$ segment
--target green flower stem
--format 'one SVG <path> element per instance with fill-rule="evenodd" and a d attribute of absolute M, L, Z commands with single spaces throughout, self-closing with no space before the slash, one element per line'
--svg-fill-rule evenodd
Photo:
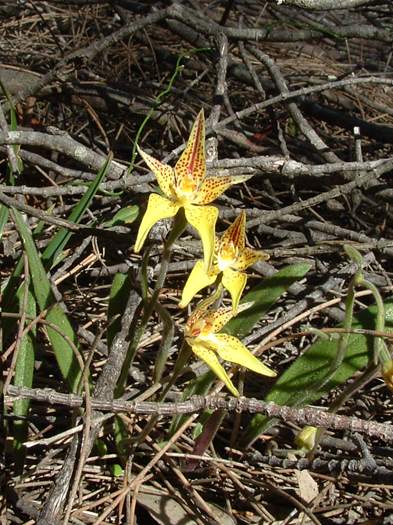
<path fill-rule="evenodd" d="M 375 328 L 376 331 L 383 332 L 385 331 L 385 308 L 383 300 L 379 291 L 375 285 L 367 280 L 365 278 L 361 284 L 367 289 L 370 290 L 375 300 L 377 308 Z M 379 362 L 384 363 L 391 360 L 391 356 L 389 352 L 383 339 L 379 337 L 374 337 L 374 363 L 376 364 Z"/>
<path fill-rule="evenodd" d="M 121 396 L 124 390 L 124 386 L 126 383 L 129 369 L 135 356 L 139 343 L 146 329 L 149 320 L 155 308 L 160 291 L 164 283 L 167 273 L 169 265 L 172 247 L 175 242 L 183 232 L 187 224 L 183 210 L 180 210 L 175 217 L 173 227 L 165 243 L 159 273 L 150 300 L 145 303 L 143 316 L 139 325 L 136 329 L 132 338 L 123 366 L 115 393 L 115 397 Z"/>
<path fill-rule="evenodd" d="M 343 361 L 348 344 L 353 321 L 353 314 L 355 299 L 355 290 L 356 286 L 362 278 L 361 272 L 357 271 L 350 282 L 345 303 L 345 308 L 344 329 L 348 331 L 347 333 L 343 333 L 339 338 L 337 353 L 322 384 L 319 388 L 323 388 L 328 383 Z"/>
<path fill-rule="evenodd" d="M 353 321 L 353 314 L 355 299 L 355 289 L 357 285 L 362 278 L 361 271 L 358 270 L 352 278 L 348 287 L 347 296 L 345 302 L 345 314 L 343 328 L 348 331 L 339 336 L 337 351 L 335 356 L 329 367 L 329 369 L 322 383 L 316 383 L 312 385 L 311 390 L 315 390 L 317 391 L 323 388 L 332 378 L 341 365 L 343 361 L 348 344 Z M 306 396 L 306 394 L 300 402 L 301 403 Z"/>
<path fill-rule="evenodd" d="M 161 305 L 158 300 L 156 303 L 156 310 L 160 317 L 163 325 L 161 342 L 155 363 L 153 375 L 153 384 L 157 384 L 161 381 L 162 375 L 168 358 L 174 335 L 175 327 L 173 320 L 168 310 Z"/>
<path fill-rule="evenodd" d="M 375 330 L 379 332 L 384 332 L 385 328 L 385 308 L 382 297 L 374 284 L 365 279 L 362 270 L 363 259 L 360 253 L 355 249 L 346 245 L 345 250 L 351 259 L 358 265 L 358 269 L 352 279 L 349 285 L 345 305 L 344 329 L 349 331 L 340 337 L 337 352 L 335 358 L 331 364 L 328 372 L 321 384 L 316 384 L 312 385 L 311 389 L 321 390 L 332 378 L 341 365 L 343 361 L 348 344 L 353 321 L 353 314 L 355 298 L 355 290 L 357 286 L 362 286 L 367 289 L 370 290 L 375 300 L 377 309 L 375 325 Z M 350 395 L 363 385 L 368 383 L 376 374 L 379 368 L 378 362 L 385 363 L 391 361 L 391 356 L 382 337 L 374 337 L 373 343 L 374 349 L 374 363 L 370 364 L 362 376 L 356 380 L 350 385 L 347 388 L 329 408 L 329 412 L 335 413 L 343 405 Z M 324 433 L 323 429 L 318 429 L 312 454 L 314 452 Z M 297 404 L 302 403 L 307 396 L 302 396 L 302 399 L 298 400 Z"/>

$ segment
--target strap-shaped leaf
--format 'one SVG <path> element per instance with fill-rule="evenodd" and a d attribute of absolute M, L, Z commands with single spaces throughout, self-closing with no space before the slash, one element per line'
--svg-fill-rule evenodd
<path fill-rule="evenodd" d="M 294 406 L 301 399 L 303 405 L 316 401 L 335 387 L 344 383 L 360 370 L 366 367 L 373 354 L 373 338 L 359 334 L 350 334 L 344 360 L 330 381 L 319 390 L 315 390 L 315 385 L 323 382 L 337 351 L 338 340 L 319 340 L 310 346 L 302 356 L 296 359 L 293 363 L 279 378 L 266 397 L 266 401 L 270 401 L 282 405 Z M 245 446 L 249 445 L 275 421 L 259 414 L 252 418 L 251 422 L 242 440 Z M 354 316 L 353 328 L 373 329 L 375 324 L 377 308 L 373 306 Z M 385 305 L 385 311 L 386 327 L 393 327 L 393 297 Z"/>
<path fill-rule="evenodd" d="M 61 372 L 68 384 L 71 390 L 75 392 L 78 385 L 81 372 L 80 368 L 72 348 L 67 339 L 68 339 L 77 347 L 77 337 L 67 316 L 61 306 L 57 303 L 55 298 L 51 289 L 51 285 L 32 237 L 29 229 L 24 222 L 20 213 L 16 210 L 12 210 L 11 212 L 26 253 L 28 258 L 32 284 L 36 301 L 40 311 L 47 309 L 46 320 L 57 327 L 58 331 L 48 326 L 47 331 L 48 337 L 52 346 Z"/>
<path fill-rule="evenodd" d="M 35 336 L 35 328 L 22 336 L 19 347 L 18 352 L 15 369 L 15 374 L 13 380 L 13 384 L 17 386 L 32 387 L 35 361 L 35 347 L 36 343 Z M 24 441 L 26 441 L 28 433 L 28 421 L 22 417 L 27 415 L 30 404 L 30 400 L 24 399 L 19 399 L 14 402 L 13 408 L 15 416 L 22 416 L 21 418 L 14 421 L 13 428 L 15 460 L 18 465 L 22 467 L 24 459 L 24 450 L 22 446 Z M 29 289 L 26 291 L 28 285 L 25 281 L 16 293 L 20 307 L 24 303 L 25 293 L 27 298 L 25 312 L 28 317 L 26 323 L 36 316 L 36 304 L 33 295 Z"/>

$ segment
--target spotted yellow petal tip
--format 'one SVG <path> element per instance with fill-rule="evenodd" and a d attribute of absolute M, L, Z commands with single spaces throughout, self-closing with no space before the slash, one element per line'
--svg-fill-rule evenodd
<path fill-rule="evenodd" d="M 193 187 L 197 188 L 206 175 L 205 139 L 205 122 L 203 109 L 201 109 L 194 123 L 186 146 L 175 166 L 175 171 L 178 182 L 184 181 L 188 184 L 193 183 Z"/>

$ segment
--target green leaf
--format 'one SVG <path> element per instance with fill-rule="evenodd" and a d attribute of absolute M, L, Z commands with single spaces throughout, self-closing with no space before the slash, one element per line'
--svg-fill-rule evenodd
<path fill-rule="evenodd" d="M 272 276 L 265 279 L 244 296 L 241 303 L 253 302 L 252 306 L 244 311 L 228 322 L 222 331 L 240 338 L 244 337 L 249 334 L 254 326 L 265 316 L 268 311 L 281 295 L 293 284 L 298 280 L 304 277 L 311 267 L 310 264 L 300 263 L 285 267 L 277 272 Z"/>
<path fill-rule="evenodd" d="M 7 223 L 9 214 L 9 210 L 8 209 L 5 205 L 1 204 L 0 205 L 0 240 L 1 240 L 4 230 L 4 228 Z"/>
<path fill-rule="evenodd" d="M 130 443 L 130 434 L 128 429 L 123 420 L 119 416 L 115 416 L 113 423 L 113 431 L 115 443 L 119 461 L 120 461 L 125 465 L 130 454 L 130 449 L 132 445 Z"/>
<path fill-rule="evenodd" d="M 373 337 L 351 333 L 343 362 L 331 379 L 322 389 L 315 391 L 312 387 L 318 383 L 322 384 L 330 365 L 336 354 L 338 343 L 336 339 L 330 341 L 319 340 L 310 346 L 303 355 L 297 358 L 294 362 L 279 378 L 265 399 L 281 405 L 293 406 L 301 400 L 301 406 L 316 401 L 336 387 L 344 383 L 356 373 L 367 366 L 368 362 L 373 356 Z M 242 441 L 244 446 L 248 446 L 275 421 L 258 413 L 252 419 Z M 354 317 L 353 328 L 374 329 L 377 311 L 376 305 L 364 310 Z M 387 327 L 393 327 L 393 298 L 385 304 L 385 318 Z"/>
<path fill-rule="evenodd" d="M 58 305 L 51 289 L 50 283 L 33 240 L 29 229 L 24 222 L 20 213 L 16 210 L 12 210 L 12 215 L 25 249 L 28 259 L 34 293 L 36 301 L 41 312 L 47 309 L 46 320 L 56 326 L 59 332 L 48 326 L 46 329 L 50 342 L 53 348 L 58 365 L 71 390 L 75 393 L 79 382 L 81 371 L 73 350 L 67 339 L 77 347 L 77 337 L 67 316 L 59 304 Z"/>
<path fill-rule="evenodd" d="M 12 102 L 8 92 L 4 85 L 0 80 L 0 88 L 7 100 L 10 108 L 10 118 L 11 122 L 10 127 L 11 131 L 15 131 L 17 128 L 17 121 L 15 109 L 12 104 Z M 0 241 L 3 234 L 4 228 L 8 220 L 9 212 L 8 208 L 4 205 L 0 203 Z M 6 183 L 11 185 L 15 185 L 15 177 L 12 172 L 11 167 L 9 163 L 7 163 Z M 18 164 L 22 172 L 23 166 L 21 163 L 21 159 L 17 157 Z M 18 150 L 18 146 L 13 145 L 13 148 L 17 156 Z"/>
<path fill-rule="evenodd" d="M 22 337 L 19 347 L 16 363 L 13 384 L 17 386 L 32 387 L 33 381 L 35 358 L 35 330 L 34 328 Z M 14 423 L 14 443 L 13 445 L 16 456 L 15 460 L 21 471 L 23 466 L 24 456 L 23 442 L 26 441 L 28 433 L 28 422 L 24 419 L 16 419 Z M 34 298 L 30 290 L 27 290 L 27 299 L 25 312 L 27 316 L 26 324 L 30 323 L 32 318 L 36 317 L 36 306 Z M 23 417 L 27 415 L 30 404 L 30 400 L 25 399 L 15 400 L 13 405 L 14 415 Z M 17 293 L 17 297 L 20 307 L 23 303 L 25 294 L 26 283 L 22 284 Z"/>
<path fill-rule="evenodd" d="M 112 464 L 114 465 L 110 465 L 110 471 L 113 477 L 120 477 L 124 476 L 124 471 L 123 467 L 119 464 Z"/>
<path fill-rule="evenodd" d="M 109 154 L 103 166 L 89 186 L 86 192 L 78 203 L 73 209 L 68 218 L 69 221 L 78 224 L 86 210 L 89 206 L 107 172 L 108 166 L 113 156 L 112 154 Z M 42 261 L 46 269 L 49 269 L 53 264 L 73 233 L 66 228 L 61 228 L 47 246 L 42 255 Z"/>
<path fill-rule="evenodd" d="M 102 226 L 108 228 L 115 226 L 126 224 L 130 224 L 134 222 L 137 218 L 139 214 L 139 207 L 136 205 L 132 205 L 121 209 L 109 220 L 103 223 Z"/>

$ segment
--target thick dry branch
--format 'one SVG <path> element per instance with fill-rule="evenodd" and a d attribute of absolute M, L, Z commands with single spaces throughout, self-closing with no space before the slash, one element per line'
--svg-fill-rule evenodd
<path fill-rule="evenodd" d="M 319 204 L 346 194 L 350 193 L 353 189 L 363 187 L 371 187 L 381 175 L 391 170 L 392 166 L 391 160 L 384 164 L 359 176 L 354 180 L 345 184 L 338 186 L 327 192 L 323 192 L 304 201 L 298 202 L 280 209 L 280 210 L 269 211 L 261 213 L 260 217 L 247 222 L 249 227 L 258 226 L 259 222 L 263 221 L 265 223 L 270 222 L 279 218 L 286 214 L 292 214 Z"/>
<path fill-rule="evenodd" d="M 137 414 L 170 416 L 181 414 L 191 414 L 208 410 L 225 410 L 237 412 L 261 413 L 271 417 L 276 417 L 288 422 L 294 422 L 301 425 L 311 425 L 319 427 L 363 433 L 373 437 L 377 437 L 384 441 L 393 441 L 393 426 L 386 424 L 369 421 L 358 418 L 334 414 L 310 407 L 298 408 L 278 405 L 272 402 L 267 402 L 251 398 L 240 397 L 200 396 L 192 396 L 189 400 L 180 402 L 139 402 L 125 401 L 118 399 L 105 401 L 103 400 L 91 399 L 91 407 L 97 410 L 117 413 L 124 412 Z M 81 407 L 85 401 L 82 397 L 72 394 L 62 394 L 50 389 L 31 389 L 23 387 L 9 386 L 5 398 L 9 402 L 15 400 L 15 398 L 30 399 L 51 404 L 59 404 L 72 407 Z"/>
<path fill-rule="evenodd" d="M 227 126 L 231 122 L 236 118 L 240 120 L 254 113 L 278 103 L 298 97 L 302 97 L 313 93 L 317 93 L 333 89 L 339 89 L 349 85 L 351 86 L 359 84 L 380 84 L 392 86 L 393 84 L 393 79 L 387 78 L 383 78 L 372 76 L 368 76 L 366 77 L 353 77 L 321 84 L 314 86 L 307 86 L 299 89 L 281 93 L 275 96 L 261 102 L 256 103 L 242 110 L 235 113 L 235 117 L 231 116 L 227 117 L 218 123 L 215 129 Z M 207 131 L 210 131 L 208 127 Z"/>
<path fill-rule="evenodd" d="M 393 40 L 390 31 L 384 29 L 380 29 L 371 25 L 362 25 L 334 26 L 319 24 L 318 29 L 284 30 L 273 30 L 269 27 L 257 28 L 259 27 L 248 28 L 226 27 L 218 24 L 210 18 L 205 17 L 198 12 L 187 7 L 182 4 L 176 3 L 169 7 L 167 13 L 168 15 L 201 32 L 206 35 L 216 36 L 223 32 L 229 39 L 238 40 L 281 42 L 295 42 L 319 38 L 327 33 L 333 33 L 336 38 L 355 38 L 374 39 L 390 43 Z"/>
<path fill-rule="evenodd" d="M 307 0 L 277 0 L 277 4 L 285 4 L 312 10 L 330 10 L 347 9 L 364 5 L 372 3 L 373 0 Z"/>
<path fill-rule="evenodd" d="M 309 165 L 298 161 L 277 156 L 257 156 L 252 158 L 222 159 L 207 164 L 207 176 L 221 177 L 245 175 L 256 176 L 264 175 L 263 177 L 275 175 L 291 179 L 299 177 L 325 178 L 331 175 L 340 176 L 344 179 L 352 180 L 360 171 L 372 170 L 393 159 L 385 158 L 372 161 L 354 162 L 340 162 L 329 164 Z M 44 198 L 56 196 L 84 194 L 89 186 L 83 184 L 76 186 L 71 184 L 58 187 L 34 187 L 22 185 L 16 186 L 6 186 L 0 185 L 0 192 L 7 194 L 38 195 Z M 139 193 L 151 192 L 147 183 L 153 180 L 152 174 L 139 177 L 137 186 L 132 183 L 136 176 L 100 184 L 100 190 L 112 191 L 130 189 Z"/>
<path fill-rule="evenodd" d="M 298 161 L 277 156 L 257 156 L 250 158 L 220 159 L 208 166 L 208 174 L 212 176 L 225 176 L 239 174 L 244 174 L 257 175 L 263 173 L 266 178 L 266 173 L 271 174 L 277 174 L 290 179 L 298 177 L 310 176 L 311 177 L 325 177 L 332 174 L 340 174 L 344 178 L 353 179 L 358 172 L 364 170 L 371 170 L 380 166 L 386 162 L 393 160 L 388 158 L 371 161 L 355 162 L 345 162 L 345 161 L 328 164 L 309 165 Z"/>
<path fill-rule="evenodd" d="M 66 133 L 57 134 L 53 134 L 31 131 L 9 131 L 8 133 L 0 132 L 0 144 L 10 144 L 25 145 L 43 147 L 66 155 L 86 166 L 97 171 L 102 168 L 107 160 L 105 156 L 97 154 L 91 149 L 76 141 Z M 108 166 L 107 175 L 108 178 L 117 179 L 126 174 L 126 168 L 114 161 L 111 161 Z"/>

